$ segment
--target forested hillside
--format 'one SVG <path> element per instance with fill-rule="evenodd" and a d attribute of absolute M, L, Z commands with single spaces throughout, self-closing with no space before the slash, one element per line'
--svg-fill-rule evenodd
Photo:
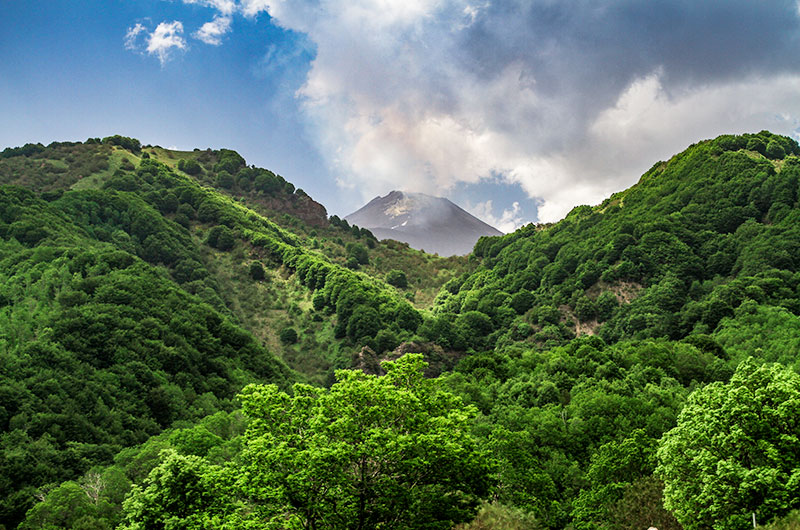
<path fill-rule="evenodd" d="M 121 448 L 141 443 L 177 421 L 193 421 L 218 411 L 232 411 L 236 394 L 249 382 L 274 382 L 286 390 L 297 380 L 331 381 L 333 368 L 350 366 L 363 343 L 380 353 L 411 337 L 422 317 L 406 298 L 414 298 L 415 290 L 395 287 L 352 270 L 370 265 L 369 247 L 381 247 L 368 232 L 326 223 L 319 231 L 336 236 L 334 241 L 289 231 L 223 193 L 202 185 L 202 180 L 224 180 L 229 171 L 267 191 L 258 196 L 276 205 L 312 202 L 278 176 L 266 170 L 247 167 L 239 155 L 230 150 L 178 153 L 141 145 L 137 140 L 118 136 L 78 143 L 32 144 L 2 151 L 0 164 L 0 226 L 0 342 L 3 358 L 0 385 L 0 428 L 2 432 L 0 468 L 1 520 L 13 526 L 33 503 L 39 488 L 78 476 L 97 464 L 108 463 Z M 386 247 L 379 252 L 402 268 L 404 250 Z M 354 265 L 323 246 L 367 256 Z M 304 229 L 306 222 L 291 217 Z"/>
<path fill-rule="evenodd" d="M 233 150 L 171 152 L 124 137 L 7 149 L 1 155 L 0 218 L 0 327 L 1 524 L 23 528 L 457 528 L 574 528 L 745 529 L 800 509 L 800 257 L 800 147 L 791 139 L 764 132 L 702 141 L 647 172 L 636 185 L 595 206 L 578 206 L 560 223 L 528 226 L 506 236 L 480 239 L 471 258 L 441 260 L 383 241 L 334 217 L 322 223 L 316 203 L 274 173 L 247 165 Z M 379 367 L 379 359 L 421 350 L 442 375 L 433 379 L 421 356 L 409 355 Z"/>

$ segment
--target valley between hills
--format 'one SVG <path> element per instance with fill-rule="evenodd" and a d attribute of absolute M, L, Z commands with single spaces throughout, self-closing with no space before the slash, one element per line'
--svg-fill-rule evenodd
<path fill-rule="evenodd" d="M 559 223 L 527 225 L 510 234 L 481 237 L 468 255 L 431 255 L 336 216 L 279 174 L 250 165 L 232 149 L 173 151 L 122 136 L 9 147 L 0 152 L 0 529 L 237 529 L 241 528 L 388 529 L 727 529 L 800 528 L 800 146 L 791 138 L 763 132 L 703 140 L 646 171 L 637 184 L 595 205 L 577 206 Z"/>

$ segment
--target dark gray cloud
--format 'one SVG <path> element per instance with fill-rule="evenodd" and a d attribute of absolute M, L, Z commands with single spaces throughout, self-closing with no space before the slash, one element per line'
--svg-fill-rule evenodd
<path fill-rule="evenodd" d="M 465 63 L 485 77 L 493 77 L 506 63 L 522 61 L 535 72 L 543 90 L 547 92 L 570 90 L 590 82 L 608 97 L 617 92 L 634 78 L 648 74 L 656 64 L 663 67 L 667 84 L 715 82 L 754 72 L 797 71 L 800 67 L 798 56 L 798 34 L 800 27 L 797 2 L 791 1 L 762 2 L 747 0 L 721 2 L 660 0 L 648 1 L 585 2 L 584 1 L 493 2 L 481 12 L 474 25 L 460 35 L 460 48 L 467 51 Z"/>
<path fill-rule="evenodd" d="M 513 1 L 493 2 L 481 11 L 473 26 L 460 34 L 454 50 L 461 50 L 458 59 L 463 69 L 486 81 L 494 78 L 510 64 L 523 64 L 543 97 L 570 101 L 568 122 L 578 127 L 591 116 L 614 103 L 622 91 L 635 80 L 659 70 L 662 87 L 667 95 L 700 85 L 728 82 L 746 76 L 800 71 L 800 23 L 797 1 L 759 2 L 744 0 L 724 2 L 657 0 L 653 1 Z"/>

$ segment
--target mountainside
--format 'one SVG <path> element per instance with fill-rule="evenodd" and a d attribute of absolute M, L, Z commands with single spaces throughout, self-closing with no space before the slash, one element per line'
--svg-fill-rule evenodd
<path fill-rule="evenodd" d="M 0 153 L 0 500 L 0 525 L 14 527 L 35 499 L 37 488 L 81 475 L 94 465 L 108 462 L 122 448 L 141 443 L 176 422 L 195 421 L 208 414 L 233 410 L 235 394 L 250 382 L 272 382 L 285 389 L 298 379 L 323 384 L 336 368 L 350 367 L 355 354 L 366 344 L 379 354 L 412 337 L 421 317 L 401 290 L 344 266 L 348 247 L 401 267 L 406 252 L 401 249 L 374 250 L 380 246 L 367 231 L 328 225 L 324 209 L 281 177 L 265 169 L 248 167 L 239 155 L 231 150 L 179 152 L 141 145 L 136 139 L 119 136 L 6 149 Z M 270 212 L 288 226 L 306 227 L 295 233 L 278 225 L 257 211 Z M 295 215 L 298 208 L 309 213 L 310 226 Z M 203 182 L 218 183 L 219 190 L 204 186 Z M 242 205 L 249 199 L 255 210 Z"/>
<path fill-rule="evenodd" d="M 637 184 L 594 206 L 578 206 L 559 223 L 526 226 L 509 235 L 480 238 L 470 259 L 433 257 L 394 241 L 378 242 L 369 230 L 334 217 L 318 227 L 267 204 L 290 208 L 298 191 L 269 171 L 250 167 L 232 150 L 173 152 L 117 137 L 83 143 L 25 146 L 0 152 L 0 185 L 0 525 L 19 529 L 325 527 L 437 528 L 446 530 L 658 528 L 664 530 L 751 527 L 752 515 L 765 524 L 800 508 L 800 184 L 800 146 L 792 139 L 764 132 L 705 140 L 652 167 Z M 379 366 L 380 361 L 418 352 L 442 374 L 424 379 L 425 362 L 416 354 Z"/>
<path fill-rule="evenodd" d="M 369 229 L 378 239 L 392 239 L 408 243 L 411 247 L 444 256 L 469 254 L 481 236 L 500 236 L 501 232 L 468 213 L 447 199 L 416 193 L 393 191 L 383 197 L 377 197 L 355 212 L 345 217 L 347 221 Z"/>

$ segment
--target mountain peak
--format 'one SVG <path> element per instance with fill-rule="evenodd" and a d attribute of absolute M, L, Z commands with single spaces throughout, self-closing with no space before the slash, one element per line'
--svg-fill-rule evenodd
<path fill-rule="evenodd" d="M 348 222 L 369 229 L 380 239 L 393 239 L 405 242 L 414 248 L 420 249 L 446 256 L 469 254 L 480 236 L 500 236 L 501 232 L 473 216 L 446 198 L 432 196 L 421 193 L 393 190 L 385 196 L 377 196 L 360 209 L 345 217 Z"/>

